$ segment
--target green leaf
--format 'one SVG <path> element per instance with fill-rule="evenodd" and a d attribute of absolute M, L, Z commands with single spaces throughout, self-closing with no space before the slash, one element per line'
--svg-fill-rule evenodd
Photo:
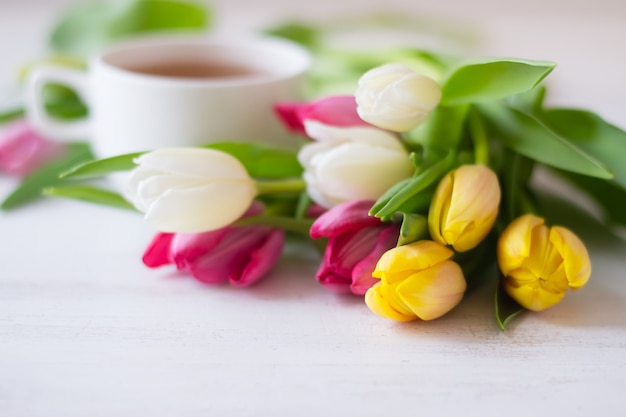
<path fill-rule="evenodd" d="M 394 187 L 394 193 L 385 193 L 385 198 L 390 197 L 383 203 L 380 198 L 370 211 L 370 214 L 375 216 L 383 220 L 388 220 L 395 213 L 399 211 L 401 206 L 424 192 L 429 192 L 429 187 L 433 185 L 445 175 L 454 165 L 455 155 L 451 152 L 446 158 L 442 159 L 436 163 L 403 183 L 401 187 Z M 382 204 L 382 208 L 378 209 L 379 208 Z"/>
<path fill-rule="evenodd" d="M 102 159 L 89 161 L 70 167 L 70 169 L 61 173 L 60 178 L 65 179 L 86 179 L 98 177 L 117 172 L 130 170 L 137 166 L 136 165 L 133 160 L 142 154 L 142 152 L 128 154 Z"/>
<path fill-rule="evenodd" d="M 401 246 L 420 240 L 427 238 L 429 236 L 427 216 L 411 213 L 403 213 L 403 218 L 399 236 L 397 246 Z"/>
<path fill-rule="evenodd" d="M 530 90 L 510 97 L 509 102 L 511 107 L 516 108 L 528 114 L 535 114 L 542 111 L 544 101 L 546 93 L 546 88 L 540 85 Z"/>
<path fill-rule="evenodd" d="M 303 171 L 302 167 L 299 163 L 295 152 L 274 148 L 256 143 L 246 143 L 225 142 L 205 145 L 201 147 L 218 150 L 229 154 L 235 157 L 243 164 L 251 176 L 257 178 L 281 178 L 300 177 Z M 74 167 L 61 175 L 63 179 L 84 179 L 97 177 L 120 171 L 132 170 L 137 165 L 132 161 L 145 152 L 137 152 L 88 162 Z"/>
<path fill-rule="evenodd" d="M 369 215 L 374 215 L 382 209 L 388 203 L 390 199 L 411 182 L 414 178 L 408 178 L 403 180 L 402 180 L 395 184 L 386 191 L 373 205 L 369 212 Z"/>
<path fill-rule="evenodd" d="M 62 119 L 69 119 L 82 118 L 88 116 L 88 109 L 86 105 L 73 90 L 65 86 L 58 84 L 49 84 L 43 87 L 43 96 L 44 106 L 48 114 L 52 117 Z"/>
<path fill-rule="evenodd" d="M 122 209 L 135 210 L 133 206 L 119 194 L 112 191 L 106 190 L 91 186 L 85 185 L 77 185 L 65 186 L 50 187 L 43 190 L 43 193 L 48 196 L 59 197 L 83 201 Z"/>
<path fill-rule="evenodd" d="M 534 161 L 518 153 L 508 150 L 503 153 L 501 172 L 502 199 L 500 217 L 505 224 L 509 223 L 519 216 L 530 213 L 537 213 L 537 210 L 529 206 L 528 195 L 529 184 L 535 165 Z"/>
<path fill-rule="evenodd" d="M 521 93 L 532 89 L 546 77 L 554 68 L 556 64 L 551 62 L 515 59 L 491 58 L 483 58 L 470 61 L 453 69 L 442 83 L 442 97 L 441 104 L 445 106 L 498 100 L 508 96 Z"/>
<path fill-rule="evenodd" d="M 267 30 L 264 32 L 269 35 L 283 38 L 298 43 L 303 46 L 313 49 L 319 44 L 320 31 L 311 25 L 299 22 L 287 22 Z"/>
<path fill-rule="evenodd" d="M 626 189 L 612 182 L 557 170 L 556 172 L 572 183 L 577 188 L 586 193 L 600 205 L 606 217 L 603 221 L 610 227 L 616 224 L 622 225 L 626 225 L 626 210 L 623 209 L 626 207 Z"/>
<path fill-rule="evenodd" d="M 50 163 L 44 165 L 34 172 L 22 180 L 18 187 L 5 199 L 0 206 L 1 209 L 6 210 L 13 209 L 21 205 L 31 201 L 40 196 L 44 188 L 50 187 L 60 183 L 59 175 L 70 167 L 93 158 L 89 145 L 82 143 L 74 143 L 68 145 L 63 155 Z"/>
<path fill-rule="evenodd" d="M 501 281 L 497 288 L 495 296 L 495 317 L 498 325 L 501 330 L 505 330 L 506 326 L 517 316 L 526 310 L 522 307 L 505 292 L 501 283 Z"/>
<path fill-rule="evenodd" d="M 24 116 L 25 112 L 26 111 L 22 108 L 13 108 L 15 109 L 11 109 L 4 111 L 0 112 L 0 124 L 6 123 L 15 120 Z"/>
<path fill-rule="evenodd" d="M 623 160 L 626 155 L 626 132 L 610 124 L 594 113 L 587 111 L 571 109 L 551 109 L 541 113 L 541 120 L 545 122 L 547 126 L 561 136 L 571 141 L 578 147 L 611 169 L 615 176 L 614 181 L 622 187 L 626 188 L 626 165 Z"/>
<path fill-rule="evenodd" d="M 504 106 L 486 105 L 476 105 L 490 126 L 497 134 L 498 139 L 507 147 L 529 158 L 542 163 L 546 165 L 589 176 L 606 179 L 611 179 L 614 175 L 604 164 L 583 150 L 572 142 L 561 136 L 536 118 L 521 111 Z"/>
<path fill-rule="evenodd" d="M 208 26 L 210 18 L 209 11 L 197 3 L 168 0 L 131 0 L 129 1 L 101 2 L 85 4 L 70 10 L 53 29 L 49 39 L 51 47 L 55 52 L 79 56 L 86 56 L 98 49 L 117 40 L 152 31 L 163 30 L 197 30 L 204 29 Z"/>
<path fill-rule="evenodd" d="M 299 219 L 307 217 L 307 211 L 311 205 L 312 200 L 307 192 L 302 192 L 299 196 L 296 207 L 294 211 L 294 218 Z"/>
<path fill-rule="evenodd" d="M 464 106 L 446 107 L 438 107 L 434 109 L 426 122 L 414 130 L 408 133 L 407 137 L 408 141 L 415 142 L 423 147 L 423 159 L 428 163 L 433 163 L 443 158 L 452 151 L 458 149 L 463 137 L 465 122 L 468 114 L 469 106 L 463 105 Z"/>
<path fill-rule="evenodd" d="M 197 2 L 190 1 L 170 0 L 144 0 L 140 1 L 135 1 L 134 18 L 135 25 L 134 30 L 138 32 L 173 30 L 205 29 L 210 24 L 211 16 L 208 9 Z"/>
<path fill-rule="evenodd" d="M 276 178 L 299 177 L 302 175 L 303 169 L 297 159 L 297 154 L 294 152 L 276 148 L 256 143 L 232 142 L 217 143 L 205 145 L 204 147 L 222 151 L 228 153 L 238 159 L 246 168 L 250 176 L 257 178 Z"/>

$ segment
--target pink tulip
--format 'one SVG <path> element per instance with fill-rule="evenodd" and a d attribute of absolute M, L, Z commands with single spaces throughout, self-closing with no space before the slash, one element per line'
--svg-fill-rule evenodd
<path fill-rule="evenodd" d="M 0 172 L 4 172 L 11 175 L 24 176 L 30 173 L 43 164 L 51 160 L 60 154 L 63 148 L 63 145 L 48 140 L 37 134 L 25 120 L 18 120 L 5 128 L 0 135 Z"/>
<path fill-rule="evenodd" d="M 265 276 L 279 259 L 283 248 L 285 234 L 283 230 L 269 227 L 253 225 L 240 227 L 230 226 L 213 231 L 195 234 L 179 233 L 160 233 L 156 235 L 144 253 L 143 261 L 146 266 L 153 268 L 168 264 L 175 264 L 178 270 L 189 273 L 198 280 L 207 284 L 214 284 L 228 281 L 234 286 L 248 286 Z"/>
<path fill-rule="evenodd" d="M 343 127 L 360 126 L 370 126 L 367 122 L 363 121 L 356 112 L 357 107 L 355 98 L 352 96 L 332 96 L 313 101 L 308 103 L 280 103 L 275 106 L 276 113 L 289 130 L 306 136 L 304 124 L 305 120 L 311 120 L 320 122 L 327 125 Z"/>
<path fill-rule="evenodd" d="M 378 218 L 367 215 L 374 202 L 367 200 L 360 200 L 343 203 L 332 208 L 320 216 L 311 227 L 310 234 L 315 239 L 325 237 L 329 239 L 320 267 L 317 272 L 316 277 L 321 284 L 336 292 L 362 295 L 379 280 L 371 277 L 377 262 L 384 252 L 396 246 L 399 232 L 399 226 L 394 224 L 381 222 Z"/>

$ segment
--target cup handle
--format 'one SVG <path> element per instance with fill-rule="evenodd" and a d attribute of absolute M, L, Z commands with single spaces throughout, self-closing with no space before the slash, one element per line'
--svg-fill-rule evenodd
<path fill-rule="evenodd" d="M 48 66 L 34 69 L 28 76 L 26 88 L 26 116 L 36 130 L 44 136 L 54 140 L 63 141 L 88 140 L 90 135 L 90 122 L 89 117 L 68 121 L 50 117 L 45 110 L 45 104 L 43 98 L 43 89 L 46 84 L 51 83 L 63 84 L 74 90 L 88 106 L 90 97 L 86 73 L 77 70 L 61 67 Z"/>

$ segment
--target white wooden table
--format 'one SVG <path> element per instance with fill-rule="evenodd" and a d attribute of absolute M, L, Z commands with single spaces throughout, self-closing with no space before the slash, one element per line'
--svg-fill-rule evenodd
<path fill-rule="evenodd" d="M 314 281 L 317 255 L 294 247 L 269 278 L 252 288 L 208 287 L 168 270 L 149 270 L 140 263 L 141 253 L 152 233 L 135 214 L 71 201 L 48 199 L 13 212 L 0 213 L 0 415 L 8 417 L 221 416 L 365 416 L 427 415 L 432 416 L 623 416 L 626 377 L 626 244 L 577 216 L 563 220 L 573 224 L 588 244 L 595 269 L 589 285 L 542 314 L 526 314 L 505 332 L 498 331 L 492 316 L 490 287 L 471 294 L 456 310 L 438 321 L 395 324 L 372 315 L 359 298 L 332 295 Z M 461 4 L 453 1 L 401 6 L 405 1 L 382 1 L 377 5 L 436 14 L 439 18 L 470 19 L 486 35 L 481 47 L 487 54 L 556 60 L 560 67 L 552 74 L 555 103 L 591 108 L 622 128 L 626 127 L 626 61 L 623 43 L 626 38 L 626 8 L 621 1 L 532 1 L 517 5 L 485 0 Z M 13 67 L 34 58 L 43 50 L 46 31 L 67 1 L 0 0 L 0 85 L 11 79 Z M 374 1 L 259 2 L 217 1 L 219 31 L 251 30 L 291 15 L 320 17 L 377 6 Z M 8 194 L 16 182 L 0 176 L 0 198 Z"/>

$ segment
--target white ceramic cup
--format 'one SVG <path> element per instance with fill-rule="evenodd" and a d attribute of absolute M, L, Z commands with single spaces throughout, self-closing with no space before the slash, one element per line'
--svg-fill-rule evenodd
<path fill-rule="evenodd" d="M 311 56 L 306 50 L 290 42 L 273 38 L 203 38 L 170 37 L 138 39 L 113 46 L 92 58 L 87 72 L 58 67 L 41 67 L 31 73 L 27 85 L 27 115 L 36 129 L 46 136 L 58 140 L 89 140 L 97 157 L 106 157 L 138 151 L 147 151 L 162 147 L 189 146 L 226 141 L 259 142 L 286 148 L 294 148 L 296 144 L 274 114 L 273 107 L 277 102 L 301 100 L 304 78 L 311 63 Z M 50 118 L 44 110 L 42 90 L 47 83 L 63 84 L 75 90 L 89 107 L 89 118 L 74 121 L 66 121 Z M 192 67 L 200 64 L 209 67 L 208 73 L 197 74 L 193 77 L 183 76 L 176 70 L 170 75 L 172 66 Z"/>

